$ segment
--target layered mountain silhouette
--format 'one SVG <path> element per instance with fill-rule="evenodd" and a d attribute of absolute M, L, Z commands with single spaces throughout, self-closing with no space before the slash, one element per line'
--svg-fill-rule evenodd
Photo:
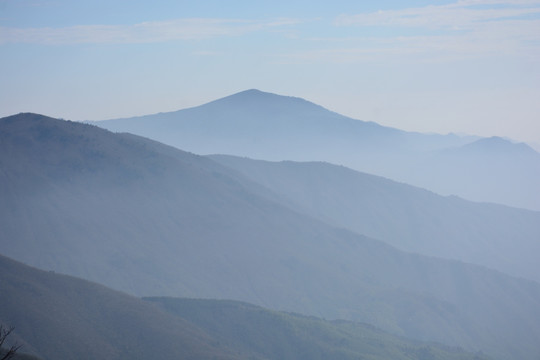
<path fill-rule="evenodd" d="M 296 314 L 271 311 L 246 303 L 221 300 L 201 300 L 170 298 L 147 298 L 147 300 L 157 304 L 163 309 L 192 322 L 206 331 L 220 341 L 253 356 L 262 354 L 264 358 L 279 360 L 284 359 L 356 359 L 360 358 L 381 359 L 409 359 L 413 358 L 446 359 L 464 359 L 473 358 L 477 360 L 485 358 L 477 353 L 472 356 L 457 348 L 443 347 L 437 344 L 413 343 L 407 339 L 394 337 L 369 325 L 340 320 L 328 322 L 311 316 L 307 317 Z"/>
<path fill-rule="evenodd" d="M 513 208 L 500 205 L 470 202 L 457 197 L 444 197 L 425 190 L 331 164 L 318 162 L 301 163 L 288 161 L 280 162 L 271 162 L 221 155 L 217 155 L 210 158 L 238 171 L 245 176 L 269 189 L 277 195 L 274 199 L 335 226 L 341 227 L 382 240 L 403 250 L 484 265 L 507 273 L 532 279 L 540 282 L 540 266 L 537 255 L 540 251 L 540 212 Z"/>
<path fill-rule="evenodd" d="M 43 359 L 146 359 L 150 358 L 171 359 L 238 359 L 231 350 L 217 344 L 213 338 L 191 323 L 178 317 L 172 317 L 138 298 L 115 291 L 94 283 L 67 276 L 39 270 L 0 256 L 0 321 L 14 327 L 11 340 L 21 345 L 20 351 L 33 354 Z"/>
<path fill-rule="evenodd" d="M 430 169 L 432 173 L 431 181 L 438 182 L 438 191 L 445 194 L 456 193 L 468 198 L 487 202 L 491 201 L 538 210 L 540 210 L 540 154 L 524 143 L 515 143 L 499 137 L 492 137 L 478 140 L 474 142 L 458 147 L 441 150 L 427 157 L 416 167 L 419 171 L 412 171 L 411 181 L 428 186 L 427 182 L 423 182 L 419 175 L 425 169 Z M 483 188 L 481 193 L 477 193 L 477 186 L 471 186 L 472 179 Z M 521 193 L 522 201 L 516 202 L 515 194 Z"/>
<path fill-rule="evenodd" d="M 540 284 L 516 278 L 479 266 L 402 252 L 380 241 L 332 226 L 283 203 L 280 195 L 234 170 L 208 158 L 184 152 L 138 136 L 112 133 L 94 126 L 53 119 L 34 114 L 20 114 L 0 120 L 0 208 L 1 248 L 4 255 L 40 268 L 79 276 L 139 296 L 176 296 L 241 300 L 278 310 L 292 311 L 332 319 L 345 319 L 370 323 L 393 333 L 421 340 L 436 341 L 474 351 L 482 351 L 499 359 L 536 359 L 539 353 Z"/>
<path fill-rule="evenodd" d="M 422 355 L 441 360 L 480 359 L 476 355 L 436 344 L 423 343 L 396 337 L 368 325 L 349 322 L 330 322 L 315 318 L 276 312 L 240 302 L 163 298 L 156 298 L 145 301 L 100 285 L 72 277 L 39 270 L 0 256 L 0 320 L 14 325 L 13 340 L 23 346 L 19 349 L 35 354 L 42 359 L 210 359 L 242 359 L 273 360 L 306 358 L 313 359 L 355 359 L 366 357 L 373 359 L 408 359 L 412 356 Z M 29 356 L 21 356 L 14 359 L 28 360 L 37 359 Z"/>
<path fill-rule="evenodd" d="M 407 132 L 345 117 L 302 99 L 277 95 L 254 90 L 248 90 L 200 106 L 173 112 L 131 118 L 94 122 L 99 126 L 116 132 L 127 132 L 151 138 L 182 149 L 200 154 L 227 154 L 267 160 L 325 161 L 422 187 L 444 195 L 458 195 L 470 200 L 492 202 L 536 210 L 540 210 L 540 155 L 525 144 L 514 144 L 498 138 L 497 142 L 504 142 L 507 146 L 498 146 L 500 152 L 485 151 L 482 156 L 476 156 L 474 149 L 487 146 L 494 141 L 490 139 L 482 139 L 471 147 L 463 146 L 480 139 L 471 136 L 443 135 L 432 135 Z"/>

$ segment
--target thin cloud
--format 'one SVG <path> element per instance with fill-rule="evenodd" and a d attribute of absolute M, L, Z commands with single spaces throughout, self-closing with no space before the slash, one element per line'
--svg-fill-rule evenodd
<path fill-rule="evenodd" d="M 487 57 L 494 58 L 505 56 L 516 56 L 522 61 L 540 61 L 539 37 L 531 32 L 529 40 L 525 40 L 520 28 L 522 24 L 515 24 L 514 29 L 510 24 L 505 31 L 498 29 L 491 31 L 486 29 L 472 34 L 426 36 L 399 36 L 382 38 L 378 37 L 362 38 L 348 38 L 341 41 L 337 39 L 316 39 L 321 43 L 327 43 L 331 48 L 319 48 L 314 50 L 298 51 L 279 55 L 277 62 L 297 64 L 330 63 L 334 64 L 396 61 L 402 63 L 410 62 L 417 63 L 444 63 L 473 58 Z M 540 23 L 528 26 L 531 30 L 538 29 Z M 505 32 L 504 36 L 500 36 L 500 32 Z M 336 49 L 335 44 L 341 45 Z"/>
<path fill-rule="evenodd" d="M 524 19 L 528 16 L 540 14 L 540 1 L 522 1 L 471 0 L 463 0 L 455 3 L 444 5 L 381 11 L 351 15 L 341 15 L 336 19 L 335 24 L 341 26 L 380 26 L 415 27 L 433 29 L 451 29 L 456 30 L 473 29 L 488 21 L 502 21 L 519 18 Z M 502 7 L 487 7 L 490 5 L 506 5 Z"/>
<path fill-rule="evenodd" d="M 489 6 L 490 5 L 502 5 L 510 6 L 533 5 L 538 5 L 540 1 L 536 0 L 458 0 L 455 5 L 460 6 L 472 6 L 481 5 L 479 6 L 485 5 Z"/>
<path fill-rule="evenodd" d="M 187 40 L 196 40 L 232 36 L 239 36 L 247 33 L 299 23 L 296 19 L 280 19 L 269 21 L 258 21 L 231 19 L 190 18 L 192 19 L 180 19 L 165 21 L 146 22 L 130 25 L 86 25 L 56 28 L 20 28 L 0 27 L 0 43 L 30 43 L 52 45 L 76 44 L 85 43 L 148 43 Z"/>
<path fill-rule="evenodd" d="M 540 60 L 540 0 L 461 0 L 450 4 L 381 11 L 351 15 L 341 15 L 334 22 L 335 26 L 368 29 L 375 27 L 386 28 L 384 35 L 369 38 L 363 37 L 349 38 L 347 42 L 351 48 L 346 49 L 323 51 L 311 54 L 312 59 L 317 59 L 317 54 L 322 61 L 339 60 L 341 55 L 349 61 L 368 59 L 395 54 L 404 56 L 422 54 L 421 61 L 450 61 L 467 57 L 490 56 L 517 56 L 524 60 Z M 416 29 L 411 35 L 405 35 L 404 29 Z M 296 54 L 292 58 L 304 58 Z"/>
<path fill-rule="evenodd" d="M 311 50 L 279 55 L 275 57 L 275 63 L 282 64 L 303 64 L 320 63 L 345 64 L 350 64 L 354 63 L 376 61 L 382 57 L 402 56 L 406 53 L 411 54 L 418 52 L 414 49 L 410 48 L 405 50 L 399 48 L 389 47 L 385 48 L 365 47 L 358 47 L 354 48 L 347 48 L 325 49 Z"/>

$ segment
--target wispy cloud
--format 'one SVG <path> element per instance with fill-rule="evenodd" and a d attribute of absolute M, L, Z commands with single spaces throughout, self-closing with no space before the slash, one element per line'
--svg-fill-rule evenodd
<path fill-rule="evenodd" d="M 336 25 L 379 26 L 414 27 L 437 29 L 452 29 L 456 30 L 473 29 L 489 21 L 503 21 L 511 19 L 523 19 L 527 16 L 540 14 L 540 0 L 530 0 L 462 0 L 455 3 L 444 5 L 381 11 L 351 15 L 341 15 L 336 20 Z"/>
<path fill-rule="evenodd" d="M 145 22 L 131 25 L 85 25 L 56 28 L 47 27 L 43 28 L 22 28 L 0 27 L 0 43 L 30 43 L 55 45 L 87 43 L 145 43 L 187 40 L 195 40 L 231 36 L 237 36 L 252 32 L 295 24 L 300 21 L 293 19 L 280 19 L 264 21 L 229 19 L 191 18 L 189 19 L 179 19 L 164 21 Z"/>
<path fill-rule="evenodd" d="M 374 27 L 387 29 L 384 34 L 377 37 L 365 38 L 358 37 L 348 41 L 354 48 L 321 52 L 321 59 L 327 58 L 329 54 L 343 53 L 345 59 L 365 58 L 367 53 L 371 58 L 377 54 L 381 55 L 398 54 L 403 55 L 421 53 L 426 55 L 425 59 L 453 59 L 466 56 L 513 55 L 540 59 L 540 0 L 461 0 L 450 4 L 381 11 L 349 15 L 342 15 L 335 19 L 334 25 L 342 27 L 359 27 L 365 29 Z M 415 29 L 412 36 L 410 31 L 403 30 Z M 330 57 L 338 59 L 339 55 Z"/>

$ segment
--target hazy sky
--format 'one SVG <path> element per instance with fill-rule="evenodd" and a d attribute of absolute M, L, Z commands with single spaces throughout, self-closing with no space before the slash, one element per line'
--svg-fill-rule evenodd
<path fill-rule="evenodd" d="M 487 136 L 498 135 L 529 141 L 540 141 L 540 0 L 368 1 L 279 1 L 251 1 L 31 0 L 0 0 L 0 116 L 29 111 L 74 120 L 95 120 L 171 111 L 200 104 L 250 88 L 281 94 L 301 97 L 348 116 L 408 130 L 428 132 L 463 132 Z"/>

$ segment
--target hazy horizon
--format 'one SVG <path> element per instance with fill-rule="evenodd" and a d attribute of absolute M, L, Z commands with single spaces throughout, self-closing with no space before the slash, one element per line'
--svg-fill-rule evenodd
<path fill-rule="evenodd" d="M 132 1 L 58 1 L 32 0 L 18 1 L 0 0 L 0 71 L 3 85 L 0 91 L 0 116 L 31 112 L 74 120 L 98 120 L 144 115 L 192 107 L 251 88 L 282 95 L 300 97 L 352 118 L 410 131 L 508 137 L 520 141 L 540 143 L 539 103 L 540 83 L 540 0 L 511 0 L 393 1 L 365 2 L 335 1 L 330 4 L 313 4 L 306 1 L 259 3 L 205 1 L 196 3 Z"/>
<path fill-rule="evenodd" d="M 278 1 L 164 0 L 0 0 L 0 301 L 0 359 L 18 351 L 14 359 L 149 359 L 236 360 L 331 359 L 540 360 L 540 100 L 540 0 Z"/>

